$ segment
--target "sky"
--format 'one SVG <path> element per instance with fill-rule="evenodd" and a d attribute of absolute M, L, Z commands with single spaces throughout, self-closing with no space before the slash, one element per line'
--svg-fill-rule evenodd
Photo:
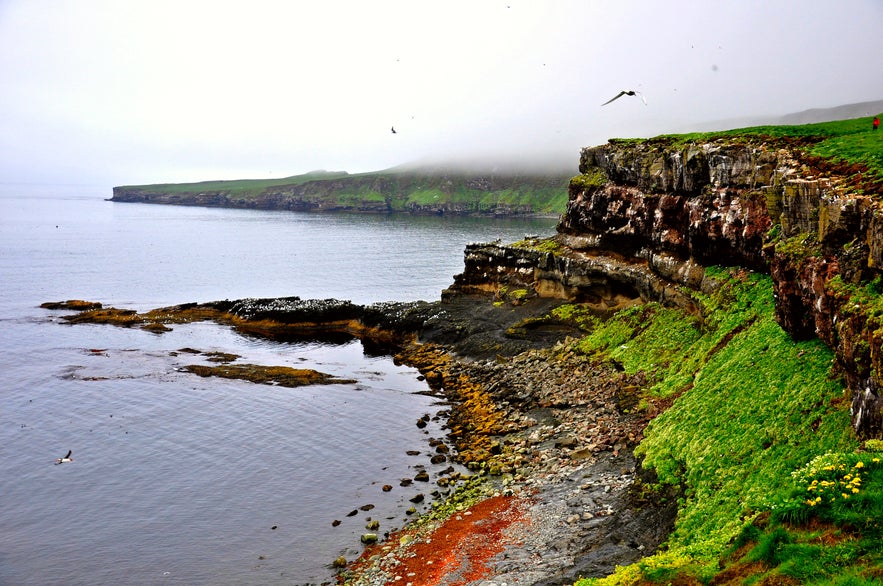
<path fill-rule="evenodd" d="M 883 98 L 883 0 L 399 0 L 0 0 L 0 183 L 71 183 L 113 185 L 247 178 L 283 177 L 320 169 L 355 173 L 437 161 L 472 161 L 536 166 L 549 163 L 576 168 L 580 149 L 617 137 L 650 137 L 661 133 L 689 131 L 703 122 L 785 114 Z M 630 95 L 600 106 L 622 90 L 638 90 L 646 100 Z"/>

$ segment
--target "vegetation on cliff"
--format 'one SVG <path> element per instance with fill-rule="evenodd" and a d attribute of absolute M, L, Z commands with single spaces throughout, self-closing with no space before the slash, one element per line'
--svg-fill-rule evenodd
<path fill-rule="evenodd" d="M 719 204 L 701 199 L 712 190 L 679 193 L 680 184 L 664 181 L 665 164 L 676 164 L 696 153 L 726 153 L 713 164 L 726 167 L 713 186 L 747 202 L 755 191 L 751 181 L 731 185 L 727 174 L 739 172 L 748 160 L 733 162 L 726 157 L 735 153 L 777 152 L 772 170 L 796 181 L 786 189 L 790 216 L 767 198 L 765 235 L 740 253 L 762 253 L 752 268 L 706 269 L 702 287 L 679 289 L 693 303 L 675 306 L 647 303 L 620 311 L 608 320 L 596 320 L 587 336 L 570 344 L 571 349 L 614 364 L 628 374 L 642 374 L 647 380 L 636 408 L 652 418 L 635 452 L 658 479 L 641 487 L 642 498 L 663 499 L 677 486 L 680 492 L 676 525 L 660 551 L 607 577 L 579 581 L 580 585 L 639 584 L 878 583 L 883 573 L 883 551 L 878 544 L 883 528 L 883 443 L 853 430 L 856 392 L 878 396 L 866 377 L 879 377 L 880 291 L 878 217 L 883 186 L 883 137 L 868 118 L 798 126 L 765 126 L 721 132 L 656 137 L 645 141 L 611 140 L 611 146 L 585 150 L 581 168 L 584 174 L 571 182 L 569 235 L 583 236 L 593 254 L 633 254 L 639 262 L 660 243 L 653 239 L 663 232 L 676 241 L 680 224 L 641 224 L 642 199 L 671 193 L 664 215 L 693 194 L 696 206 Z M 608 232 L 633 230 L 634 251 L 618 248 Z M 606 195 L 635 214 L 609 214 Z M 742 216 L 724 228 L 740 234 L 747 222 Z M 613 169 L 606 185 L 598 185 L 597 169 Z M 691 226 L 711 230 L 693 214 Z M 800 190 L 818 184 L 827 190 Z M 773 193 L 761 182 L 761 195 Z"/>
<path fill-rule="evenodd" d="M 795 343 L 775 321 L 771 281 L 767 276 L 739 271 L 711 270 L 721 284 L 713 294 L 691 293 L 703 309 L 698 317 L 653 304 L 627 309 L 595 327 L 591 334 L 574 343 L 574 349 L 619 363 L 626 371 L 650 374 L 639 409 L 652 409 L 662 401 L 674 399 L 671 406 L 651 422 L 636 453 L 644 458 L 644 466 L 657 472 L 659 485 L 644 485 L 645 495 L 662 494 L 663 485 L 679 485 L 682 493 L 676 525 L 663 550 L 604 579 L 580 581 L 581 585 L 657 583 L 725 583 L 724 576 L 787 577 L 806 583 L 808 575 L 822 584 L 844 574 L 870 581 L 883 569 L 883 553 L 873 543 L 883 527 L 878 509 L 883 505 L 883 474 L 876 456 L 857 452 L 860 446 L 851 431 L 846 391 L 832 373 L 833 352 L 817 340 Z"/>

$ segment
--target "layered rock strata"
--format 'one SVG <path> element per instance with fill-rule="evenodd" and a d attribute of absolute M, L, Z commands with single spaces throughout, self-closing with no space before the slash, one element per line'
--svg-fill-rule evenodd
<path fill-rule="evenodd" d="M 851 391 L 854 428 L 863 437 L 883 437 L 880 391 L 883 368 L 883 324 L 877 292 L 883 260 L 883 218 L 877 198 L 867 193 L 879 190 L 880 181 L 865 168 L 825 162 L 805 154 L 799 142 L 758 138 L 681 144 L 665 140 L 612 142 L 581 151 L 580 174 L 571 181 L 568 207 L 559 224 L 557 236 L 548 241 L 527 241 L 511 246 L 476 244 L 466 248 L 466 268 L 448 292 L 483 293 L 520 289 L 528 296 L 551 297 L 590 303 L 602 311 L 620 308 L 629 303 L 655 301 L 691 309 L 689 290 L 713 287 L 703 268 L 713 265 L 740 266 L 773 276 L 778 321 L 796 340 L 818 336 L 835 351 L 838 368 Z"/>

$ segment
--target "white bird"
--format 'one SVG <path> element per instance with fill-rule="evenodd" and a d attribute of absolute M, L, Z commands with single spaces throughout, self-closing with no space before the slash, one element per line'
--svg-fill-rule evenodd
<path fill-rule="evenodd" d="M 59 464 L 71 462 L 74 460 L 71 457 L 72 452 L 70 449 L 65 456 L 56 460 L 56 465 Z"/>
<path fill-rule="evenodd" d="M 624 90 L 606 102 L 602 104 L 602 106 L 610 103 L 625 95 L 632 96 L 636 95 L 640 97 L 644 104 L 647 105 L 647 101 L 645 97 L 639 92 L 632 90 Z"/>

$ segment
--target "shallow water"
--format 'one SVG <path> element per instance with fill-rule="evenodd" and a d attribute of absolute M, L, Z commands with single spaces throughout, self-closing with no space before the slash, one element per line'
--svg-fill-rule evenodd
<path fill-rule="evenodd" d="M 330 562 L 338 556 L 355 557 L 368 516 L 381 521 L 381 533 L 403 525 L 411 495 L 432 490 L 434 483 L 401 488 L 398 482 L 425 466 L 435 479 L 439 466 L 429 465 L 429 437 L 444 437 L 441 418 L 422 430 L 414 424 L 420 416 L 444 410 L 413 369 L 394 365 L 390 358 L 366 355 L 361 344 L 285 343 L 242 336 L 223 326 L 207 323 L 178 326 L 165 335 L 96 325 L 70 326 L 59 320 L 59 313 L 37 308 L 41 302 L 78 298 L 142 310 L 182 302 L 269 296 L 336 297 L 363 303 L 384 300 L 435 299 L 462 267 L 462 249 L 469 240 L 519 240 L 525 233 L 552 234 L 554 220 L 491 220 L 307 214 L 124 204 L 103 201 L 109 194 L 83 187 L 1 186 L 0 191 L 0 370 L 3 374 L 0 419 L 0 584 L 218 584 L 290 584 L 330 580 Z M 288 388 L 201 377 L 179 371 L 182 365 L 205 361 L 205 357 L 177 351 L 184 347 L 241 354 L 240 362 L 316 368 L 357 383 Z M 75 462 L 52 464 L 70 448 Z M 369 503 L 376 507 L 348 518 L 347 513 Z"/>

